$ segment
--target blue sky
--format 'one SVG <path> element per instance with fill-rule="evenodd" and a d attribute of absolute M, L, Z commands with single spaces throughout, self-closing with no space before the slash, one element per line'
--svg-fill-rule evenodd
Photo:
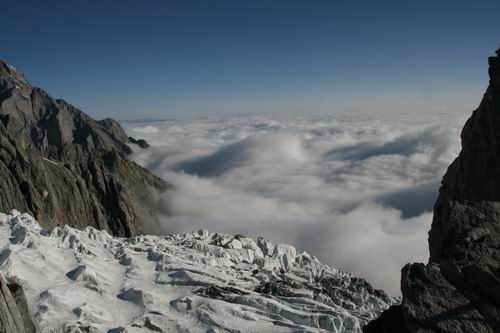
<path fill-rule="evenodd" d="M 120 119 L 180 117 L 198 115 L 255 114 L 287 112 L 331 112 L 365 110 L 431 110 L 472 108 L 478 104 L 487 82 L 487 59 L 500 45 L 500 1 L 296 1 L 292 0 L 258 1 L 82 1 L 19 1 L 3 2 L 0 17 L 2 28 L 1 59 L 20 68 L 32 83 L 45 89 L 54 96 L 63 98 L 98 118 L 110 116 Z"/>

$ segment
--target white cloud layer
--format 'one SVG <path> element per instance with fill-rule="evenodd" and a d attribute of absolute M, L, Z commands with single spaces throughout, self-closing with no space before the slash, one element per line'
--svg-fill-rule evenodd
<path fill-rule="evenodd" d="M 125 123 L 125 128 L 130 135 L 148 140 L 152 147 L 146 150 L 136 149 L 133 159 L 175 185 L 175 189 L 166 193 L 162 207 L 167 214 L 161 221 L 166 233 L 188 232 L 202 228 L 214 232 L 239 233 L 253 237 L 263 236 L 277 242 L 286 242 L 317 256 L 322 261 L 365 278 L 375 286 L 399 296 L 399 271 L 406 262 L 426 261 L 428 255 L 427 234 L 432 218 L 432 210 L 441 178 L 449 164 L 459 152 L 459 132 L 469 113 L 448 112 L 432 113 L 411 113 L 363 114 L 338 116 L 242 117 Z"/>

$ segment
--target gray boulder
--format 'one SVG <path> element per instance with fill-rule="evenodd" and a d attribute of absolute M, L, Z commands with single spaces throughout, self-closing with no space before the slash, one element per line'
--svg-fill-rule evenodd
<path fill-rule="evenodd" d="M 416 263 L 405 266 L 402 271 L 401 287 L 403 296 L 402 304 L 398 316 L 388 317 L 386 325 L 376 325 L 372 323 L 364 328 L 364 332 L 381 332 L 380 327 L 389 327 L 389 321 L 394 320 L 404 321 L 408 332 L 500 332 L 500 48 L 496 57 L 489 57 L 489 70 L 490 82 L 482 101 L 465 125 L 461 134 L 462 149 L 458 157 L 449 167 L 443 179 L 440 193 L 434 208 L 434 217 L 429 236 L 430 259 L 427 265 Z"/>
<path fill-rule="evenodd" d="M 45 227 L 67 224 L 74 227 L 90 226 L 107 230 L 115 236 L 130 236 L 146 232 L 154 232 L 158 224 L 157 211 L 159 194 L 169 188 L 169 184 L 126 158 L 132 151 L 129 146 L 130 140 L 118 123 L 111 119 L 97 121 L 63 100 L 53 98 L 41 89 L 32 87 L 20 72 L 0 60 L 0 180 L 0 212 L 8 212 L 14 208 L 32 214 Z"/>

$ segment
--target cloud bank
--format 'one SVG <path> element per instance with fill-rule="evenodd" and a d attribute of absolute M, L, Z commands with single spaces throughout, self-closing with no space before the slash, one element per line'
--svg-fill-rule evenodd
<path fill-rule="evenodd" d="M 406 262 L 426 261 L 428 256 L 427 235 L 432 218 L 432 207 L 437 196 L 440 180 L 447 167 L 459 152 L 459 132 L 468 114 L 455 112 L 428 113 L 410 113 L 364 114 L 336 116 L 241 117 L 125 123 L 125 128 L 130 135 L 148 140 L 152 147 L 146 150 L 136 149 L 133 159 L 175 185 L 175 190 L 167 192 L 163 201 L 166 216 L 162 218 L 162 227 L 166 233 L 188 232 L 198 229 L 207 229 L 213 232 L 238 233 L 254 237 L 263 236 L 277 242 L 285 242 L 307 251 L 329 264 L 365 278 L 375 286 L 399 296 L 399 271 Z"/>

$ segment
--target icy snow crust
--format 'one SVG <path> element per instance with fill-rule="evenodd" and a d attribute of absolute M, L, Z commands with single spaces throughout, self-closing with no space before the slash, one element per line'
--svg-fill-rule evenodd
<path fill-rule="evenodd" d="M 10 215 L 0 214 L 0 270 L 7 280 L 16 281 L 22 285 L 34 319 L 41 332 L 360 332 L 363 325 L 397 300 L 371 287 L 366 281 L 327 266 L 305 252 L 300 253 L 292 246 L 272 243 L 261 238 L 256 242 L 250 238 L 202 231 L 187 234 L 162 237 L 154 236 L 142 236 L 125 239 L 112 237 L 106 232 L 89 227 L 81 231 L 68 227 L 45 230 L 29 215 L 13 211 Z"/>

